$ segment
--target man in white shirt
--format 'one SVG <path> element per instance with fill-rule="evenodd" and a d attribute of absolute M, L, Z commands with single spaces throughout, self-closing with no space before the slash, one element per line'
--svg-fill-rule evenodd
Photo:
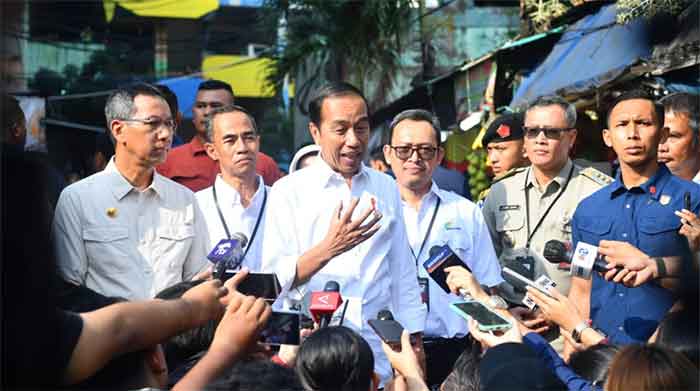
<path fill-rule="evenodd" d="M 313 139 L 321 148 L 319 162 L 279 180 L 272 188 L 268 202 L 262 270 L 277 273 L 283 288 L 281 299 L 300 299 L 306 292 L 323 290 L 327 281 L 339 282 L 341 295 L 348 303 L 343 325 L 358 331 L 369 343 L 375 356 L 375 370 L 385 383 L 391 376 L 391 367 L 381 347 L 380 340 L 366 322 L 375 318 L 380 310 L 389 309 L 406 330 L 415 335 L 417 349 L 422 349 L 421 333 L 424 326 L 426 310 L 420 299 L 420 290 L 408 247 L 399 193 L 391 177 L 368 168 L 362 163 L 367 147 L 370 129 L 367 103 L 361 92 L 347 83 L 335 83 L 319 88 L 309 105 L 310 121 L 309 128 Z"/>
<path fill-rule="evenodd" d="M 106 121 L 115 144 L 115 154 L 105 169 L 68 187 L 62 192 L 56 208 L 53 225 L 53 234 L 60 273 L 70 283 L 85 286 L 107 296 L 119 296 L 130 300 L 150 298 L 163 289 L 183 280 L 191 279 L 208 265 L 206 259 L 209 241 L 204 219 L 190 190 L 156 173 L 153 167 L 164 160 L 171 144 L 175 124 L 166 101 L 156 89 L 145 83 L 114 91 L 108 98 L 105 108 Z"/>
<path fill-rule="evenodd" d="M 235 232 L 243 233 L 248 240 L 241 266 L 246 266 L 252 271 L 259 271 L 264 227 L 264 214 L 268 190 L 260 176 L 256 174 L 256 161 L 260 143 L 260 138 L 254 118 L 244 108 L 234 105 L 216 109 L 210 114 L 206 122 L 206 139 L 205 148 L 208 155 L 219 164 L 220 170 L 213 185 L 194 194 L 205 218 L 210 238 L 210 248 L 215 247 L 222 239 L 230 239 Z"/>
<path fill-rule="evenodd" d="M 428 383 L 433 386 L 441 384 L 466 346 L 467 322 L 448 307 L 452 302 L 463 301 L 461 297 L 445 292 L 429 275 L 422 264 L 430 258 L 430 251 L 433 247 L 447 245 L 469 267 L 480 284 L 493 287 L 502 282 L 501 270 L 491 242 L 489 233 L 480 210 L 474 203 L 452 192 L 440 189 L 432 179 L 432 174 L 445 154 L 439 143 L 439 122 L 431 113 L 424 110 L 406 110 L 397 115 L 390 125 L 390 145 L 384 145 L 384 155 L 395 175 L 402 201 L 412 266 L 416 268 L 423 293 L 423 300 L 428 300 L 428 313 L 424 335 Z"/>

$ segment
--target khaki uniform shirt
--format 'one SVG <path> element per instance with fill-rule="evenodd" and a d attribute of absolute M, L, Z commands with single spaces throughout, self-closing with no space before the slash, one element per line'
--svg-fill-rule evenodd
<path fill-rule="evenodd" d="M 570 286 L 570 271 L 558 269 L 558 264 L 548 262 L 542 255 L 545 244 L 550 240 L 571 242 L 571 219 L 579 202 L 612 181 L 610 177 L 592 168 L 583 169 L 569 160 L 555 178 L 545 186 L 539 186 L 530 167 L 516 169 L 493 184 L 482 209 L 499 261 L 503 264 L 505 260 L 528 254 L 535 258 L 535 279 L 544 273 L 555 282 L 560 292 L 567 294 Z M 529 252 L 526 248 L 528 237 L 527 216 L 528 209 L 530 231 L 532 235 Z M 562 191 L 565 190 L 546 214 L 548 208 Z M 529 199 L 529 208 L 525 207 L 527 191 Z M 570 173 L 572 178 L 567 183 Z M 542 222 L 535 228 L 542 217 Z"/>

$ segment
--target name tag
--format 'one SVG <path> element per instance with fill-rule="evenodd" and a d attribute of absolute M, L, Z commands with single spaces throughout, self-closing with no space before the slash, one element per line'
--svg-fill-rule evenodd
<path fill-rule="evenodd" d="M 514 205 L 503 205 L 499 206 L 499 211 L 505 211 L 518 210 L 520 209 L 520 205 L 516 205 L 518 204 Z"/>
<path fill-rule="evenodd" d="M 428 278 L 418 277 L 418 283 L 421 289 L 421 300 L 423 304 L 425 304 L 429 312 L 429 282 Z"/>

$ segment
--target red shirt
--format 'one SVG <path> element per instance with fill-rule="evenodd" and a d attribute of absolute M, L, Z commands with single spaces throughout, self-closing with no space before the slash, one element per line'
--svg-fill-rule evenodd
<path fill-rule="evenodd" d="M 205 150 L 204 146 L 198 138 L 194 137 L 190 142 L 181 146 L 175 148 L 170 151 L 165 162 L 156 167 L 157 171 L 162 175 L 167 177 L 189 188 L 194 192 L 204 189 L 213 185 L 217 175 L 220 171 L 219 164 L 208 156 Z M 263 177 L 264 183 L 269 187 L 283 175 L 275 161 L 270 156 L 258 151 L 256 167 L 256 172 Z"/>

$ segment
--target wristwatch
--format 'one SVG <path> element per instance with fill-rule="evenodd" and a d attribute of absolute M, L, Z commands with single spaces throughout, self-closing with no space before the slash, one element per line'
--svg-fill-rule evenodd
<path fill-rule="evenodd" d="M 495 309 L 508 309 L 508 305 L 505 300 L 501 297 L 497 295 L 491 295 L 488 301 L 488 305 Z"/>
<path fill-rule="evenodd" d="M 575 326 L 571 333 L 573 340 L 577 343 L 581 343 L 581 336 L 583 331 L 590 327 L 588 323 L 584 321 Z"/>

